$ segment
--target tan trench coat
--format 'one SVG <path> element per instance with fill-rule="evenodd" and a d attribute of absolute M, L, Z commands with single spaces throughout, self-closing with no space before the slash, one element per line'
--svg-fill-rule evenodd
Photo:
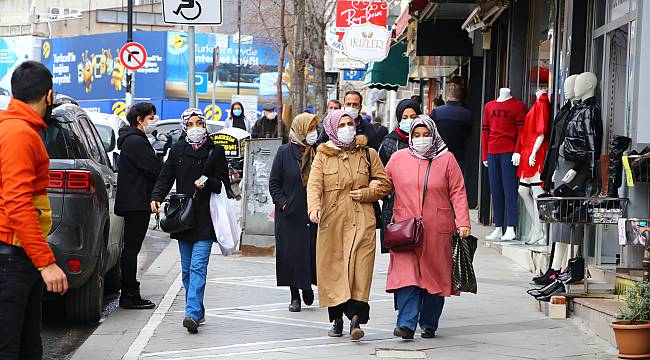
<path fill-rule="evenodd" d="M 332 307 L 352 299 L 368 303 L 373 272 L 376 243 L 375 217 L 372 203 L 390 193 L 391 187 L 380 159 L 376 151 L 369 147 L 372 178 L 381 181 L 381 190 L 369 188 L 368 164 L 365 149 L 368 139 L 362 135 L 358 135 L 356 148 L 344 152 L 330 141 L 319 146 L 311 170 L 307 187 L 308 212 L 321 210 L 321 218 L 318 231 L 316 250 L 316 260 L 319 303 L 321 307 Z M 350 191 L 361 189 L 363 194 L 362 201 L 353 201 L 349 195 Z"/>

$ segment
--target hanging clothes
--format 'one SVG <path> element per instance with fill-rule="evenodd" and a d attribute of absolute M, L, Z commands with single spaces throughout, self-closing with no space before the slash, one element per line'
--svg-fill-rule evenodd
<path fill-rule="evenodd" d="M 548 139 L 550 111 L 550 102 L 547 93 L 542 93 L 526 116 L 524 127 L 520 137 L 518 139 L 515 152 L 521 154 L 521 159 L 517 174 L 517 178 L 531 178 L 542 171 L 546 154 L 548 147 Z M 529 159 L 532 154 L 536 141 L 539 136 L 544 136 L 543 142 L 535 154 L 534 154 L 536 161 L 534 166 L 530 166 Z"/>

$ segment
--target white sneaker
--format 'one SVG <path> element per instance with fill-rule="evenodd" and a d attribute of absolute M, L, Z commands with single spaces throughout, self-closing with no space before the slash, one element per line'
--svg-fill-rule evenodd
<path fill-rule="evenodd" d="M 511 241 L 517 239 L 515 231 L 513 227 L 508 227 L 505 234 L 501 237 L 501 240 L 506 241 Z"/>
<path fill-rule="evenodd" d="M 486 236 L 486 240 L 496 240 L 500 239 L 503 235 L 502 228 L 498 227 L 490 234 L 491 235 Z"/>

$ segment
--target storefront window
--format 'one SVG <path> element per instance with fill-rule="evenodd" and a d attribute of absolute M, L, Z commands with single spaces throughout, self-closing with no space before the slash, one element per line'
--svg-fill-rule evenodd
<path fill-rule="evenodd" d="M 530 106 L 536 100 L 535 93 L 537 89 L 547 89 L 552 100 L 556 94 L 554 87 L 554 81 L 556 61 L 556 31 L 558 31 L 555 26 L 558 19 L 561 23 L 562 12 L 558 13 L 556 9 L 559 0 L 545 0 L 532 3 L 529 27 L 530 30 L 528 63 L 526 76 L 528 85 L 525 94 L 525 100 Z"/>
<path fill-rule="evenodd" d="M 627 14 L 631 11 L 636 9 L 636 1 L 630 0 L 608 0 L 609 20 L 611 22 L 616 20 L 622 17 Z"/>

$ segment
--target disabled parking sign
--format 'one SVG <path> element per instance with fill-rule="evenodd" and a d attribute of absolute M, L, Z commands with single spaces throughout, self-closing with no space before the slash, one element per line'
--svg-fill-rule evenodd
<path fill-rule="evenodd" d="M 165 23 L 174 24 L 201 25 L 221 25 L 223 21 L 223 0 L 163 0 L 163 19 Z"/>

